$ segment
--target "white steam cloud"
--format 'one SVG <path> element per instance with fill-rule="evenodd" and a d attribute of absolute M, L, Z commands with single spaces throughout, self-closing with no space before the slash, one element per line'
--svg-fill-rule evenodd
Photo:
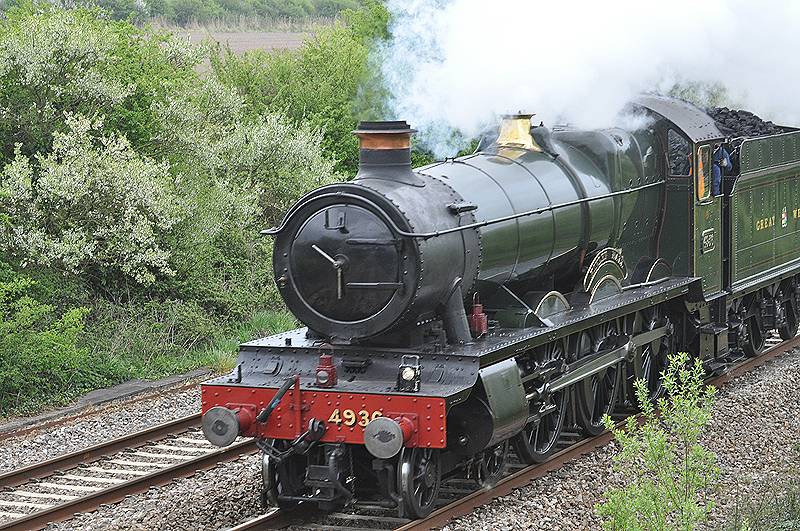
<path fill-rule="evenodd" d="M 643 91 L 668 90 L 676 80 L 722 84 L 737 104 L 785 126 L 800 123 L 800 99 L 795 88 L 800 86 L 800 39 L 795 36 L 800 24 L 800 2 L 781 0 L 672 0 L 668 2 L 560 0 L 556 2 L 526 0 L 389 0 L 388 6 L 393 15 L 392 40 L 379 59 L 393 93 L 392 114 L 424 132 L 446 132 L 455 127 L 472 136 L 497 115 L 520 111 L 536 113 L 535 120 L 551 125 L 567 121 L 583 127 L 608 127 L 630 98 Z"/>

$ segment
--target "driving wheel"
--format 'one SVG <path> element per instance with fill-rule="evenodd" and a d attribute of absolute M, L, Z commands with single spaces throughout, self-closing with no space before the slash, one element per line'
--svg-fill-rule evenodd
<path fill-rule="evenodd" d="M 603 418 L 606 414 L 611 415 L 614 409 L 621 379 L 620 362 L 599 371 L 577 383 L 577 403 L 576 411 L 579 423 L 589 437 L 599 435 L 604 429 Z M 616 325 L 612 320 L 579 333 L 576 348 L 578 360 L 608 349 L 616 343 L 617 329 Z"/>

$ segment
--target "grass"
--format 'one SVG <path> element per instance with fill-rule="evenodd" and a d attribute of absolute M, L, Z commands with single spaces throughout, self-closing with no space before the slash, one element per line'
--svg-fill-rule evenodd
<path fill-rule="evenodd" d="M 200 22 L 196 19 L 190 20 L 185 24 L 177 26 L 173 23 L 169 22 L 163 17 L 155 17 L 147 22 L 156 27 L 175 29 L 180 31 L 207 32 L 290 32 L 295 33 L 312 31 L 317 26 L 331 26 L 337 18 L 327 17 L 319 17 L 306 19 L 273 18 L 255 15 L 226 15 L 217 17 L 207 22 Z"/>
<path fill-rule="evenodd" d="M 198 354 L 203 361 L 202 365 L 206 365 L 216 372 L 222 374 L 232 371 L 237 362 L 237 353 L 239 344 L 270 335 L 296 328 L 298 324 L 294 317 L 286 311 L 280 312 L 257 312 L 251 322 L 241 324 L 233 334 L 199 351 Z"/>
<path fill-rule="evenodd" d="M 800 531 L 800 475 L 787 481 L 767 486 L 752 499 L 747 501 L 738 509 L 736 514 L 722 527 L 720 531 Z"/>
<path fill-rule="evenodd" d="M 105 323 L 113 322 L 113 326 L 100 327 L 96 332 L 107 335 L 107 341 L 95 343 L 93 348 L 75 357 L 75 362 L 69 366 L 54 366 L 48 374 L 51 380 L 65 380 L 65 384 L 45 390 L 41 388 L 17 395 L 0 397 L 0 417 L 28 416 L 49 407 L 65 406 L 84 394 L 96 388 L 105 387 L 133 378 L 156 379 L 202 367 L 208 367 L 218 374 L 229 373 L 236 366 L 238 345 L 251 340 L 296 328 L 299 324 L 287 310 L 256 312 L 250 320 L 242 322 L 225 333 L 221 333 L 209 342 L 192 346 L 173 342 L 174 316 L 146 314 L 146 319 L 140 314 L 125 317 L 117 307 L 115 312 L 107 311 Z M 96 373 L 96 378 L 87 378 L 75 383 L 68 374 Z M 30 359 L 28 366 L 37 366 L 38 359 Z M 184 320 L 197 314 L 189 313 Z M 32 356 L 46 355 L 31 353 Z"/>
<path fill-rule="evenodd" d="M 158 378 L 206 366 L 218 374 L 228 373 L 236 366 L 237 360 L 238 346 L 242 343 L 295 328 L 300 325 L 288 311 L 256 312 L 250 321 L 242 322 L 228 334 L 205 345 L 191 348 L 181 355 L 155 354 L 131 358 L 132 364 L 129 368 L 130 377 L 151 379 Z"/>

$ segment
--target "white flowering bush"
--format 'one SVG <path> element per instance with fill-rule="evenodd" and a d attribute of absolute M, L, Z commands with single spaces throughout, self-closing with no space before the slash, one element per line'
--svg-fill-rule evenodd
<path fill-rule="evenodd" d="M 131 377 L 156 377 L 206 363 L 197 347 L 223 344 L 227 334 L 244 330 L 247 339 L 254 314 L 280 307 L 270 261 L 272 239 L 260 237 L 259 231 L 276 223 L 296 199 L 313 188 L 337 179 L 332 161 L 324 156 L 323 128 L 349 130 L 353 127 L 332 91 L 314 87 L 340 87 L 323 67 L 329 62 L 321 52 L 322 68 L 306 72 L 307 87 L 298 73 L 292 86 L 277 82 L 278 89 L 317 95 L 314 109 L 302 98 L 243 102 L 241 85 L 231 89 L 211 71 L 201 76 L 197 67 L 209 50 L 161 30 L 135 27 L 98 8 L 70 7 L 70 0 L 38 3 L 34 0 L 5 10 L 0 20 L 0 326 L 0 368 L 0 409 L 21 407 L 27 399 L 46 400 Z M 315 119 L 319 102 L 328 110 L 324 120 Z M 347 72 L 350 53 L 337 63 Z"/>
<path fill-rule="evenodd" d="M 278 299 L 271 273 L 271 238 L 262 238 L 258 232 L 279 222 L 286 210 L 300 197 L 310 190 L 339 178 L 332 172 L 333 162 L 323 157 L 321 146 L 322 133 L 308 125 L 297 126 L 281 114 L 253 117 L 236 91 L 209 77 L 193 92 L 175 93 L 166 102 L 154 104 L 154 113 L 161 127 L 153 144 L 160 150 L 158 155 L 171 162 L 179 178 L 176 186 L 186 205 L 186 216 L 177 226 L 174 266 L 177 274 L 171 285 L 177 292 L 188 293 L 209 311 L 235 319 L 245 318 L 258 308 L 272 307 Z"/>
<path fill-rule="evenodd" d="M 159 163 L 136 154 L 123 136 L 111 137 L 97 135 L 103 123 L 72 115 L 67 117 L 68 133 L 55 133 L 52 153 L 30 159 L 18 152 L 12 163 L 5 168 L 0 179 L 0 202 L 9 219 L 0 230 L 0 244 L 14 253 L 19 259 L 76 273 L 116 272 L 141 284 L 151 284 L 157 275 L 172 275 L 173 271 L 169 264 L 170 252 L 167 243 L 170 231 L 181 218 L 184 204 L 176 197 L 168 163 Z"/>
<path fill-rule="evenodd" d="M 298 126 L 282 114 L 275 113 L 264 116 L 246 117 L 244 102 L 235 89 L 223 85 L 213 77 L 206 80 L 201 88 L 194 94 L 177 94 L 166 103 L 157 105 L 155 113 L 163 125 L 157 143 L 163 151 L 163 155 L 179 166 L 192 162 L 184 168 L 190 173 L 210 175 L 218 188 L 230 188 L 238 190 L 242 201 L 249 206 L 254 199 L 260 211 L 257 215 L 266 223 L 274 223 L 300 197 L 312 189 L 341 179 L 333 170 L 335 162 L 322 156 L 323 131 L 314 128 L 307 122 Z"/>
<path fill-rule="evenodd" d="M 275 224 L 298 199 L 313 189 L 344 178 L 333 173 L 334 161 L 323 157 L 321 147 L 323 132 L 315 129 L 307 122 L 295 127 L 284 115 L 272 114 L 237 128 L 219 142 L 218 148 L 223 162 L 216 172 L 257 191 L 262 221 L 268 224 Z"/>
<path fill-rule="evenodd" d="M 15 142 L 22 144 L 23 153 L 29 154 L 46 149 L 53 132 L 62 129 L 64 111 L 80 112 L 86 115 L 118 105 L 133 91 L 133 85 L 115 79 L 107 74 L 107 65 L 113 62 L 119 39 L 106 23 L 97 19 L 86 9 L 71 10 L 54 8 L 45 3 L 40 5 L 26 5 L 10 10 L 0 25 L 0 85 L 3 89 L 0 99 L 0 126 L 5 134 L 0 140 L 10 152 Z"/>

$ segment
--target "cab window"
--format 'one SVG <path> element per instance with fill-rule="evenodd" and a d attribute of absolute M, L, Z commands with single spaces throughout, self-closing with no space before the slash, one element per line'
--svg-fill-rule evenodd
<path fill-rule="evenodd" d="M 709 197 L 711 193 L 712 178 L 711 155 L 711 151 L 710 146 L 702 146 L 697 149 L 696 164 L 697 171 L 696 174 L 696 188 L 697 200 L 703 200 Z"/>
<path fill-rule="evenodd" d="M 676 176 L 691 176 L 692 156 L 690 141 L 671 128 L 668 132 L 668 148 L 669 174 Z"/>

